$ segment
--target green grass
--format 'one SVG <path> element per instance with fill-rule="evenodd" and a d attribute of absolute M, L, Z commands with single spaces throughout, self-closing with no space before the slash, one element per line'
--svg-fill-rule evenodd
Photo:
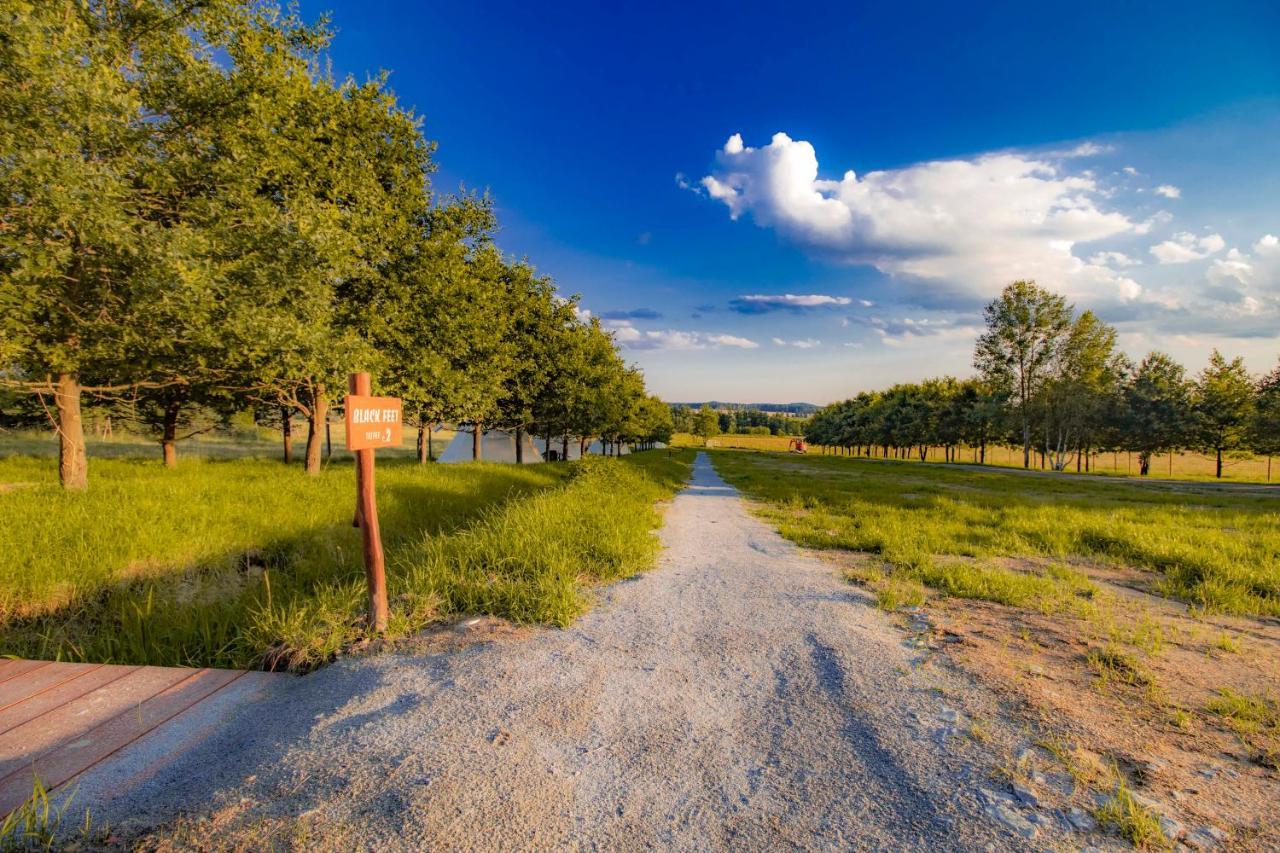
<path fill-rule="evenodd" d="M 1135 847 L 1142 849 L 1167 849 L 1172 846 L 1161 828 L 1158 816 L 1136 800 L 1125 784 L 1121 782 L 1117 787 L 1115 795 L 1096 810 L 1095 815 L 1101 825 L 1113 829 Z"/>
<path fill-rule="evenodd" d="M 1268 696 L 1241 694 L 1226 687 L 1218 691 L 1216 697 L 1208 703 L 1207 710 L 1219 716 L 1254 752 L 1254 760 L 1264 766 L 1280 771 L 1280 703 Z"/>
<path fill-rule="evenodd" d="M 266 460 L 183 460 L 175 470 L 149 460 L 93 459 L 89 491 L 78 495 L 60 490 L 46 458 L 0 458 L 0 483 L 32 483 L 0 492 L 0 649 L 17 656 L 131 663 L 308 668 L 322 662 L 363 634 L 364 582 L 358 531 L 351 527 L 355 479 L 350 464 L 335 461 L 317 478 Z M 564 624 L 583 609 L 589 584 L 644 569 L 654 557 L 655 501 L 672 493 L 687 473 L 691 452 L 634 454 L 616 461 L 592 458 L 574 464 L 423 466 L 408 460 L 380 459 L 377 472 L 380 520 L 387 557 L 392 636 L 404 635 L 448 614 L 483 612 L 525 621 Z"/>
<path fill-rule="evenodd" d="M 0 853 L 18 853 L 22 851 L 52 850 L 60 843 L 64 849 L 74 849 L 69 828 L 63 825 L 69 814 L 75 792 L 61 792 L 56 803 L 37 776 L 33 780 L 31 797 L 0 821 Z M 93 828 L 90 811 L 86 809 L 78 833 L 82 841 L 90 842 L 105 831 L 104 827 Z"/>
<path fill-rule="evenodd" d="M 1231 491 L 1206 487 L 1152 487 L 1124 482 L 1048 477 L 899 462 L 816 456 L 804 457 L 716 450 L 711 457 L 723 477 L 763 503 L 762 514 L 788 538 L 807 547 L 844 549 L 877 554 L 898 574 L 915 579 L 948 594 L 1045 609 L 1079 608 L 1092 597 L 1092 585 L 1081 574 L 1061 565 L 1022 571 L 1001 564 L 1000 558 L 1081 559 L 1158 571 L 1155 590 L 1207 610 L 1234 614 L 1280 616 L 1280 496 L 1255 489 Z"/>

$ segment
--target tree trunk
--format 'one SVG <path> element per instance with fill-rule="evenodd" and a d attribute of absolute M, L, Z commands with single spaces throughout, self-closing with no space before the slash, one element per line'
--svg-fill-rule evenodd
<path fill-rule="evenodd" d="M 325 426 L 325 458 L 329 460 L 332 456 L 332 446 L 331 425 L 327 408 L 326 408 L 324 424 Z"/>
<path fill-rule="evenodd" d="M 427 435 L 426 437 L 427 441 L 428 460 L 434 460 L 433 439 L 433 432 L 434 424 L 428 424 Z"/>
<path fill-rule="evenodd" d="M 1024 416 L 1023 425 L 1023 440 L 1024 462 L 1024 469 L 1029 468 L 1031 459 L 1030 438 L 1030 422 Z"/>
<path fill-rule="evenodd" d="M 1141 453 L 1139 457 L 1140 476 L 1146 476 L 1149 474 L 1150 462 L 1150 454 L 1146 453 Z"/>
<path fill-rule="evenodd" d="M 283 458 L 285 464 L 290 464 L 292 460 L 292 452 L 293 448 L 291 410 L 287 407 L 281 406 L 282 430 Z"/>
<path fill-rule="evenodd" d="M 313 392 L 308 421 L 308 433 L 305 454 L 305 473 L 312 476 L 317 476 L 321 472 L 322 454 L 322 434 L 327 412 L 327 398 L 324 384 L 317 384 Z"/>
<path fill-rule="evenodd" d="M 473 424 L 473 461 L 480 461 L 482 458 L 482 445 L 483 425 L 478 421 Z"/>
<path fill-rule="evenodd" d="M 1223 453 L 1221 448 L 1216 448 L 1216 478 L 1221 479 L 1223 471 Z"/>
<path fill-rule="evenodd" d="M 177 460 L 176 453 L 176 436 L 179 417 L 182 404 L 180 400 L 174 399 L 166 404 L 163 419 L 163 430 L 161 443 L 163 460 L 166 467 L 172 468 L 176 467 Z"/>
<path fill-rule="evenodd" d="M 561 452 L 562 461 L 568 461 L 569 445 L 569 437 L 567 433 L 562 436 L 562 454 Z"/>
<path fill-rule="evenodd" d="M 517 464 L 523 464 L 524 460 L 523 443 L 522 444 L 523 434 L 523 428 L 517 427 L 514 432 L 515 440 L 515 458 Z"/>
<path fill-rule="evenodd" d="M 419 417 L 417 440 L 417 454 L 419 464 L 425 464 L 428 460 L 428 452 L 426 435 L 428 428 L 425 422 Z"/>
<path fill-rule="evenodd" d="M 57 429 L 59 441 L 59 480 L 64 489 L 87 489 L 87 461 L 81 409 L 81 388 L 77 378 L 69 374 L 59 374 L 54 394 L 57 413 Z"/>

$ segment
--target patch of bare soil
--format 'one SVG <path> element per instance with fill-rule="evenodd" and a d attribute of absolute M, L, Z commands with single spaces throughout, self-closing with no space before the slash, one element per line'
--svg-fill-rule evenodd
<path fill-rule="evenodd" d="M 1011 717 L 1030 728 L 1037 746 L 1011 759 L 1008 770 L 1015 782 L 1025 784 L 1041 799 L 1088 823 L 1097 807 L 1121 779 L 1160 822 L 1168 841 L 1179 849 L 1280 850 L 1280 767 L 1280 730 L 1274 717 L 1258 726 L 1221 713 L 1223 690 L 1245 697 L 1266 697 L 1273 715 L 1280 695 L 1280 621 L 1200 615 L 1182 604 L 1147 592 L 1158 578 L 1147 572 L 1077 564 L 1100 588 L 1088 613 L 1043 612 L 968 599 L 931 597 L 919 611 L 910 607 L 903 624 L 917 643 L 997 692 Z M 826 557 L 849 569 L 870 556 L 835 552 Z M 1005 560 L 1007 567 L 1034 571 L 1039 560 Z"/>

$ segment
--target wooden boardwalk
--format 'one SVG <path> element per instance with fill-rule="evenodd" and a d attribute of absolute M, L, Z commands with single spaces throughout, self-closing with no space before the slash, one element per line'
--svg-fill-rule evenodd
<path fill-rule="evenodd" d="M 278 677 L 268 674 L 226 670 L 92 664 L 0 659 L 0 818 L 30 798 L 35 776 L 50 790 L 70 781 L 128 745 L 245 678 L 253 680 Z M 175 750 L 180 751 L 181 737 L 175 739 Z"/>

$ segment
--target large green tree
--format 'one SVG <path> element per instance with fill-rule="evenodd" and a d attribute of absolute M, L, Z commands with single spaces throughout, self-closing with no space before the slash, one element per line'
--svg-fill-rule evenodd
<path fill-rule="evenodd" d="M 1030 467 L 1032 426 L 1035 406 L 1049 376 L 1052 363 L 1072 324 L 1072 310 L 1063 297 L 1039 287 L 1032 281 L 1016 281 L 1005 288 L 1001 295 L 990 303 L 984 311 L 986 331 L 978 338 L 973 363 L 982 376 L 993 388 L 1007 393 L 1020 424 L 1024 467 Z"/>
<path fill-rule="evenodd" d="M 6 384 L 52 400 L 59 451 L 59 477 L 66 488 L 87 487 L 87 465 L 82 415 L 83 393 L 110 393 L 140 387 L 125 358 L 131 344 L 167 333 L 154 312 L 158 293 L 180 300 L 183 281 L 171 278 L 185 247 L 166 234 L 165 192 L 154 181 L 167 170 L 160 156 L 166 138 L 179 131 L 149 102 L 156 69 L 180 68 L 191 54 L 200 14 L 213 14 L 223 7 L 216 2 L 193 4 L 163 0 L 40 0 L 0 0 L 0 374 Z"/>
<path fill-rule="evenodd" d="M 1211 355 L 1209 364 L 1197 378 L 1194 391 L 1194 408 L 1197 419 L 1196 439 L 1199 447 L 1216 455 L 1216 477 L 1222 478 L 1224 453 L 1239 449 L 1245 445 L 1254 405 L 1254 386 L 1241 357 L 1228 361 L 1216 348 Z"/>
<path fill-rule="evenodd" d="M 1271 457 L 1280 452 L 1280 367 L 1276 367 L 1257 382 L 1255 405 L 1249 428 L 1249 441 L 1254 452 L 1267 456 L 1267 479 L 1271 478 Z"/>
<path fill-rule="evenodd" d="M 1163 352 L 1151 352 L 1141 363 L 1123 389 L 1123 421 L 1122 440 L 1125 447 L 1138 453 L 1140 474 L 1146 476 L 1149 472 L 1153 454 L 1171 452 L 1186 445 L 1191 440 L 1194 421 L 1192 402 L 1192 385 L 1186 378 L 1184 368 Z"/>

